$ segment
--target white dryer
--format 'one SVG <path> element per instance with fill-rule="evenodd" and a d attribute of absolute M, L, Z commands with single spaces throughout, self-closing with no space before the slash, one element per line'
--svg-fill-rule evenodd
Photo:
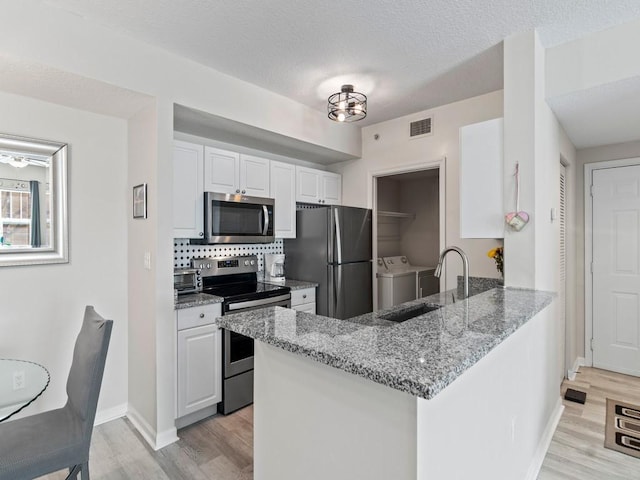
<path fill-rule="evenodd" d="M 406 256 L 389 257 L 379 258 L 377 274 L 378 282 L 378 308 L 382 309 L 439 292 L 439 280 L 433 275 L 435 267 L 415 266 L 410 264 Z"/>

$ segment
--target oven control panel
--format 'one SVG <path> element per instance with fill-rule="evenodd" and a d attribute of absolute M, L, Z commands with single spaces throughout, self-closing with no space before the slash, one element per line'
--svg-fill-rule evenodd
<path fill-rule="evenodd" d="M 191 260 L 192 268 L 200 269 L 202 277 L 209 276 L 217 276 L 244 273 L 253 273 L 258 271 L 258 260 L 256 255 L 249 255 L 247 256 L 223 257 L 217 257 L 195 258 Z"/>

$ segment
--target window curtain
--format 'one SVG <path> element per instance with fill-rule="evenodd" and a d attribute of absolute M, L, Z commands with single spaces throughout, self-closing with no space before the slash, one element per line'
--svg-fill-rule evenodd
<path fill-rule="evenodd" d="M 41 230 L 40 211 L 39 182 L 37 181 L 33 180 L 29 182 L 30 184 L 31 210 L 31 247 L 41 247 Z"/>

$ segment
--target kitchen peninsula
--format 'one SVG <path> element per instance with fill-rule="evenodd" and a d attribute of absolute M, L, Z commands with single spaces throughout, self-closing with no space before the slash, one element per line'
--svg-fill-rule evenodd
<path fill-rule="evenodd" d="M 554 375 L 560 355 L 551 340 L 557 335 L 552 293 L 508 288 L 495 288 L 466 299 L 453 302 L 450 293 L 433 295 L 377 313 L 364 315 L 344 321 L 276 307 L 221 317 L 215 321 L 221 326 L 255 339 L 254 471 L 256 480 L 295 479 L 349 479 L 440 480 L 464 478 L 509 479 L 535 478 L 561 410 L 559 383 Z M 400 323 L 387 320 L 393 316 L 409 316 L 426 304 L 443 306 Z"/>

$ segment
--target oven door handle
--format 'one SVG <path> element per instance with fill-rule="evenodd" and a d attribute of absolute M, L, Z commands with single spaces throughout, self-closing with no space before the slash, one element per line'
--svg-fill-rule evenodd
<path fill-rule="evenodd" d="M 283 295 L 262 299 L 245 301 L 241 302 L 233 303 L 228 304 L 228 311 L 233 311 L 247 308 L 263 306 L 268 306 L 274 303 L 290 300 L 290 294 L 285 294 L 287 295 Z"/>
<path fill-rule="evenodd" d="M 268 232 L 269 222 L 269 216 L 268 209 L 266 205 L 263 205 L 262 208 L 263 210 L 264 220 L 263 235 L 266 236 Z"/>

